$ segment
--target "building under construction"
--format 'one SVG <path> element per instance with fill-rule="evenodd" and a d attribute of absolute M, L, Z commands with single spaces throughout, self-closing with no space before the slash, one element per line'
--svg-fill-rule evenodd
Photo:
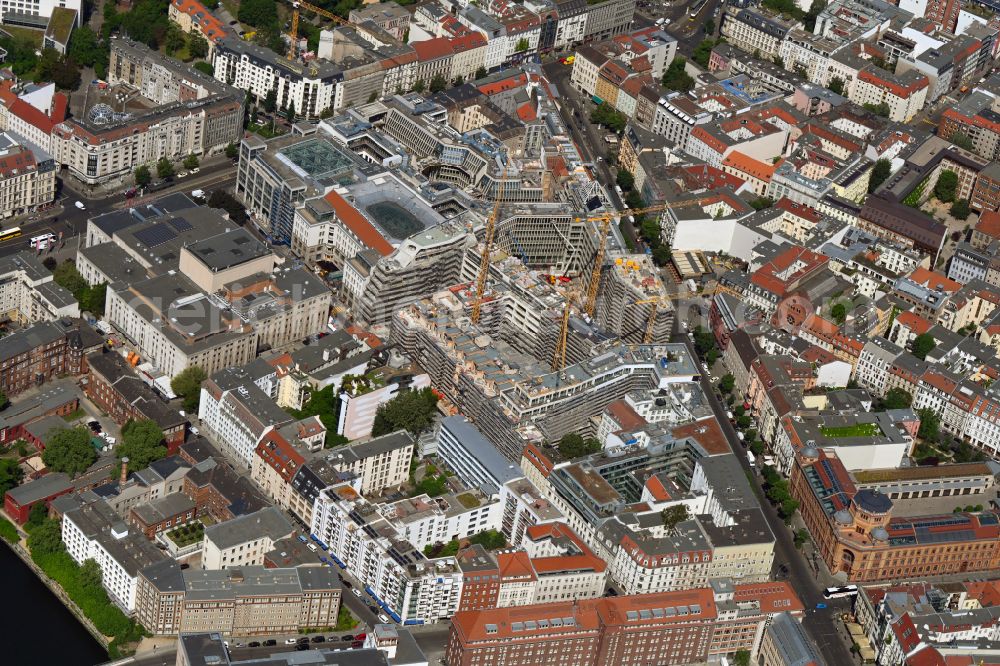
<path fill-rule="evenodd" d="M 656 267 L 647 255 L 637 254 L 617 257 L 602 272 L 599 295 L 594 320 L 607 334 L 619 337 L 625 342 L 640 343 L 656 343 L 669 341 L 675 318 L 674 306 Z"/>

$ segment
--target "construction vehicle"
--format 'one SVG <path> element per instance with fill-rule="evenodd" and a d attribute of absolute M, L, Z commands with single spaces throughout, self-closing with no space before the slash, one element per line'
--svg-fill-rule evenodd
<path fill-rule="evenodd" d="M 615 218 L 621 218 L 625 216 L 633 216 L 650 212 L 662 212 L 669 208 L 671 204 L 660 204 L 653 206 L 609 213 L 594 216 L 575 218 L 577 223 L 600 222 L 600 241 L 595 257 L 593 269 L 590 276 L 584 308 L 587 314 L 592 316 L 595 311 L 602 266 L 606 252 L 608 231 L 611 223 Z"/>
<path fill-rule="evenodd" d="M 505 182 L 508 170 L 506 156 L 504 154 L 504 168 L 501 179 L 497 185 L 494 207 L 488 219 L 484 236 L 484 242 L 476 284 L 475 299 L 471 316 L 472 322 L 477 325 L 480 318 L 483 299 L 489 268 L 491 251 L 495 233 L 495 229 L 501 206 Z"/>

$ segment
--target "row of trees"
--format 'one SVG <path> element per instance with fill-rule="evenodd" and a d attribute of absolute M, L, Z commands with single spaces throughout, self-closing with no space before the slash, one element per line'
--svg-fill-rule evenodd
<path fill-rule="evenodd" d="M 70 291 L 79 304 L 82 311 L 87 311 L 99 317 L 103 316 L 106 299 L 107 284 L 102 282 L 96 285 L 89 285 L 80 273 L 72 259 L 68 259 L 54 269 L 54 282 Z"/>

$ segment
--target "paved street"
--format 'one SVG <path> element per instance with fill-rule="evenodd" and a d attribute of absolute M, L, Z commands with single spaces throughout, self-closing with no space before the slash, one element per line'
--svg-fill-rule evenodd
<path fill-rule="evenodd" d="M 64 246 L 58 254 L 61 259 L 64 252 L 75 251 L 78 235 L 84 234 L 88 219 L 118 209 L 122 209 L 140 204 L 171 193 L 202 189 L 206 191 L 231 188 L 235 182 L 235 167 L 229 159 L 209 159 L 198 173 L 182 179 L 177 179 L 167 188 L 158 191 L 143 198 L 125 199 L 122 193 L 125 186 L 93 194 L 67 176 L 62 176 L 58 186 L 57 205 L 46 211 L 5 220 L 2 226 L 5 230 L 18 225 L 22 230 L 21 236 L 0 242 L 0 256 L 6 256 L 28 248 L 29 238 L 47 233 L 64 234 Z M 75 207 L 76 200 L 82 202 L 86 208 L 82 210 Z"/>
<path fill-rule="evenodd" d="M 806 615 L 803 624 L 830 664 L 845 665 L 857 663 L 856 659 L 850 652 L 844 634 L 843 625 L 838 616 L 850 606 L 847 600 L 828 601 L 823 599 L 821 584 L 800 551 L 794 547 L 792 532 L 784 523 L 770 503 L 761 499 L 763 513 L 776 538 L 775 553 L 775 564 L 779 569 L 783 564 L 789 568 L 787 579 L 806 607 Z M 728 439 L 731 447 L 755 486 L 759 487 L 759 479 L 750 465 L 734 429 L 726 415 L 726 408 L 717 398 L 712 383 L 704 375 L 701 380 L 702 387 L 711 405 L 717 419 Z M 684 342 L 692 356 L 696 357 L 694 346 L 685 334 L 675 334 L 672 342 Z M 828 607 L 818 611 L 815 606 L 821 602 L 826 603 Z"/>

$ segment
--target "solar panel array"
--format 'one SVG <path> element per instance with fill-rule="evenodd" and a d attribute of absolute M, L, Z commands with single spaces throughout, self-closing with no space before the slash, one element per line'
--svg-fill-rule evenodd
<path fill-rule="evenodd" d="M 146 246 L 151 248 L 170 241 L 178 237 L 176 232 L 167 222 L 161 222 L 135 233 L 135 238 Z"/>
<path fill-rule="evenodd" d="M 193 225 L 187 220 L 183 217 L 175 217 L 168 220 L 169 224 L 171 224 L 178 232 L 182 232 L 187 231 L 193 229 Z"/>

